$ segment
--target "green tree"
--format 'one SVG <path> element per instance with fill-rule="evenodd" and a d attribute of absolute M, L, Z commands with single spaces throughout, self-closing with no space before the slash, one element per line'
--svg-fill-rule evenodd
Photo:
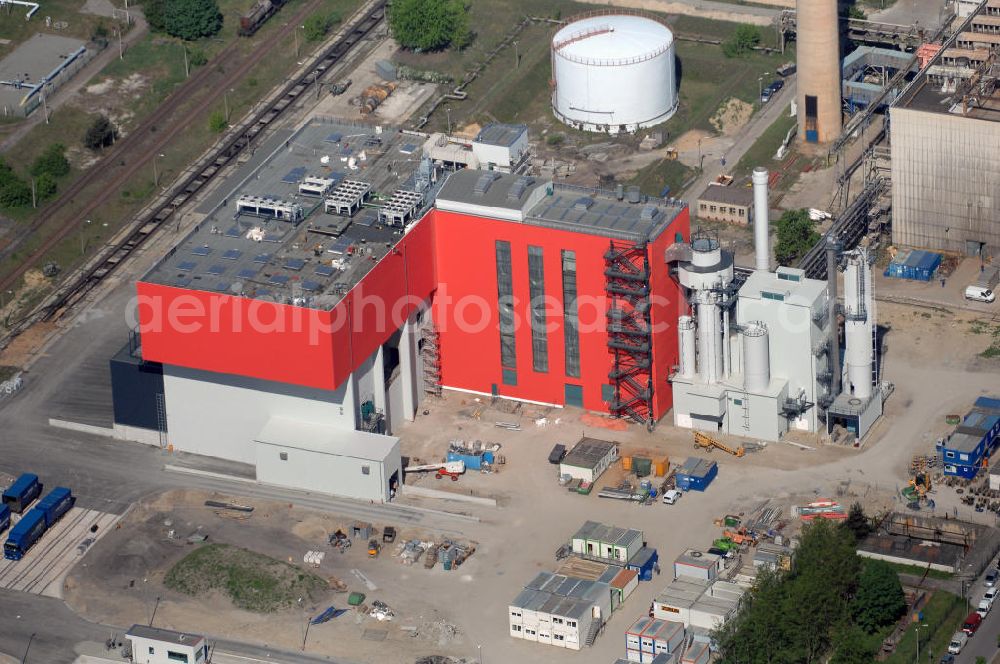
<path fill-rule="evenodd" d="M 222 27 L 223 19 L 216 0 L 145 0 L 144 7 L 147 20 L 154 30 L 189 41 L 211 36 L 217 33 Z"/>
<path fill-rule="evenodd" d="M 793 264 L 818 242 L 821 236 L 816 232 L 807 209 L 787 210 L 776 223 L 777 237 L 775 245 L 775 253 L 777 261 L 780 265 L 789 265 Z"/>
<path fill-rule="evenodd" d="M 223 111 L 214 111 L 209 118 L 209 127 L 212 132 L 216 133 L 220 133 L 228 127 L 228 122 Z"/>
<path fill-rule="evenodd" d="M 871 527 L 860 503 L 856 502 L 852 504 L 847 517 L 843 524 L 846 529 L 852 532 L 856 542 L 863 540 L 871 531 Z"/>
<path fill-rule="evenodd" d="M 859 579 L 857 593 L 853 602 L 853 611 L 856 624 L 861 628 L 872 634 L 881 628 L 893 624 L 905 613 L 906 605 L 904 593 L 897 574 L 890 564 L 880 560 L 866 560 Z"/>
<path fill-rule="evenodd" d="M 64 145 L 60 143 L 54 143 L 47 148 L 36 158 L 29 171 L 31 175 L 36 176 L 46 174 L 52 177 L 53 179 L 65 176 L 70 173 L 70 164 L 65 155 L 66 149 Z"/>
<path fill-rule="evenodd" d="M 303 26 L 305 38 L 309 41 L 318 41 L 322 40 L 333 26 L 340 22 L 341 19 L 339 13 L 333 12 L 331 13 L 325 13 L 313 14 L 306 19 Z"/>
<path fill-rule="evenodd" d="M 13 177 L 0 184 L 0 206 L 7 207 L 19 207 L 30 205 L 32 200 L 32 195 L 30 185 L 20 178 Z"/>
<path fill-rule="evenodd" d="M 208 58 L 204 50 L 199 48 L 193 48 L 189 50 L 188 55 L 190 66 L 197 67 L 207 64 Z"/>
<path fill-rule="evenodd" d="M 48 173 L 41 173 L 36 177 L 34 182 L 35 190 L 35 195 L 37 200 L 44 200 L 49 198 L 55 194 L 57 190 L 57 183 L 54 177 Z"/>
<path fill-rule="evenodd" d="M 875 660 L 875 653 L 870 639 L 859 626 L 847 625 L 838 630 L 833 640 L 833 654 L 828 664 L 869 664 Z"/>
<path fill-rule="evenodd" d="M 849 5 L 847 12 L 847 17 L 850 19 L 866 20 L 867 16 L 864 10 L 859 7 L 855 5 Z"/>
<path fill-rule="evenodd" d="M 748 24 L 741 24 L 736 29 L 730 37 L 730 38 L 723 42 L 722 49 L 725 56 L 729 58 L 744 57 L 752 52 L 753 48 L 759 44 L 762 38 L 760 29 L 756 26 Z"/>
<path fill-rule="evenodd" d="M 392 5 L 390 16 L 390 25 L 394 36 L 398 43 L 405 48 L 427 51 L 441 50 L 448 47 L 463 48 L 471 41 L 468 18 L 468 7 L 464 0 L 395 0 Z"/>
<path fill-rule="evenodd" d="M 106 116 L 100 114 L 91 125 L 86 132 L 83 140 L 85 147 L 93 150 L 97 150 L 112 145 L 117 137 L 117 132 Z"/>

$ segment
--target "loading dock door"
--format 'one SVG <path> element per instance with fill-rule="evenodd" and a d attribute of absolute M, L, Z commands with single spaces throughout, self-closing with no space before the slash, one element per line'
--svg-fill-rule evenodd
<path fill-rule="evenodd" d="M 569 384 L 565 384 L 565 406 L 583 407 L 583 390 L 582 386 Z"/>

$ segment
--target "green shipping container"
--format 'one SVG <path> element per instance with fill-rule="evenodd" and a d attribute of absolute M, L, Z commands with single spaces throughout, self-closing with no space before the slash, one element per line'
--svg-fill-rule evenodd
<path fill-rule="evenodd" d="M 651 475 L 652 469 L 652 460 L 648 458 L 638 457 L 634 457 L 632 462 L 634 471 L 637 477 L 645 477 Z"/>
<path fill-rule="evenodd" d="M 740 525 L 740 519 L 738 516 L 730 515 L 725 515 L 724 522 L 727 527 L 732 527 Z"/>
<path fill-rule="evenodd" d="M 365 599 L 365 594 L 358 592 L 351 592 L 348 598 L 348 604 L 351 606 L 358 606 L 362 604 Z"/>

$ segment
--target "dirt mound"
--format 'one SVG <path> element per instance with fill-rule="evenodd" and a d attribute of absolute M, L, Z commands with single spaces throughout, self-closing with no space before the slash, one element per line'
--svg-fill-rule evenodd
<path fill-rule="evenodd" d="M 710 121 L 713 127 L 720 133 L 727 135 L 731 135 L 735 133 L 749 122 L 753 112 L 753 106 L 736 98 L 730 98 L 720 106 Z"/>

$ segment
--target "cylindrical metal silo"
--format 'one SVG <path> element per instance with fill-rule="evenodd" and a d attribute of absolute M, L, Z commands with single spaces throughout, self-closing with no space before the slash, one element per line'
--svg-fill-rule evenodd
<path fill-rule="evenodd" d="M 712 291 L 698 291 L 697 296 L 697 311 L 698 321 L 697 332 L 699 356 L 699 371 L 705 383 L 717 383 L 719 379 L 722 365 L 722 349 L 720 323 L 720 311 Z"/>
<path fill-rule="evenodd" d="M 689 378 L 693 376 L 696 372 L 696 348 L 695 327 L 693 318 L 685 315 L 679 317 L 678 322 L 679 358 L 679 373 L 682 377 Z"/>
<path fill-rule="evenodd" d="M 799 136 L 808 142 L 826 143 L 837 138 L 842 130 L 842 112 L 841 108 L 842 86 L 838 0 L 796 0 L 797 73 L 797 105 Z"/>
<path fill-rule="evenodd" d="M 763 167 L 756 167 L 752 173 L 752 178 L 754 202 L 753 218 L 755 245 L 755 270 L 769 272 L 770 256 L 769 233 L 769 212 L 768 189 L 769 175 L 767 169 Z"/>
<path fill-rule="evenodd" d="M 770 382 L 769 351 L 768 330 L 762 322 L 751 322 L 744 326 L 742 332 L 743 347 L 744 389 L 749 393 L 759 393 L 767 390 Z"/>
<path fill-rule="evenodd" d="M 676 110 L 678 101 L 675 67 L 675 48 L 673 35 L 669 28 L 657 19 L 641 16 L 602 12 L 577 18 L 558 31 L 552 39 L 553 109 L 556 117 L 566 124 L 584 130 L 612 133 L 629 132 L 663 122 L 671 117 Z"/>
<path fill-rule="evenodd" d="M 858 398 L 865 399 L 871 396 L 873 377 L 872 371 L 874 350 L 871 289 L 871 270 L 867 260 L 867 252 L 859 251 L 849 257 L 844 276 L 845 354 L 846 375 L 845 393 L 849 393 Z"/>

